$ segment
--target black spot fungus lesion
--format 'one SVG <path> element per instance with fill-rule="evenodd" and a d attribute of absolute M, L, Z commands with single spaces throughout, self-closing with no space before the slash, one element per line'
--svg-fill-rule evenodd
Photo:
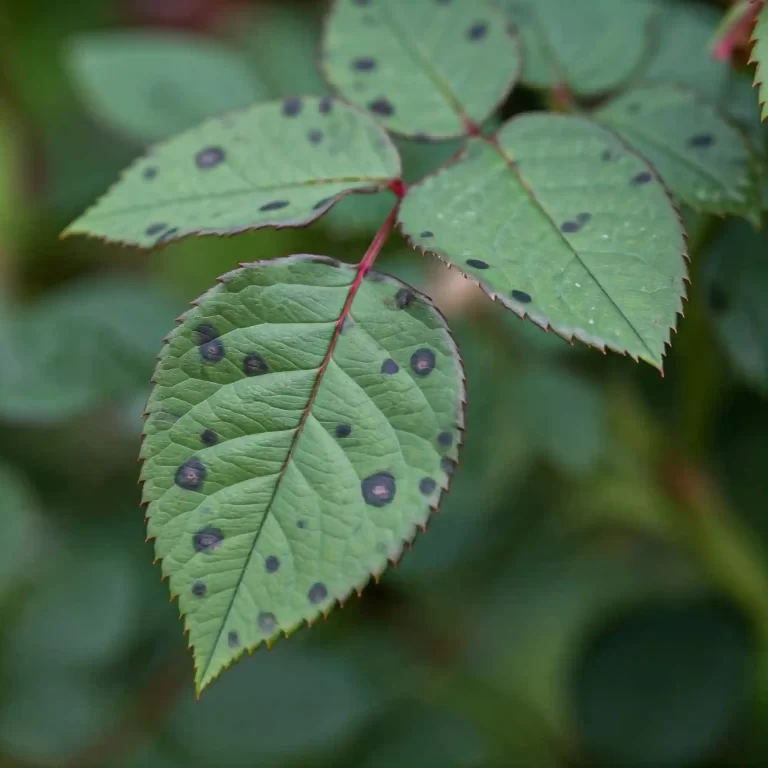
<path fill-rule="evenodd" d="M 195 157 L 195 163 L 198 169 L 207 170 L 214 168 L 222 164 L 227 157 L 223 148 L 216 146 L 211 146 L 203 149 L 198 152 Z"/>
<path fill-rule="evenodd" d="M 361 490 L 364 501 L 370 506 L 381 507 L 388 505 L 393 501 L 396 493 L 396 482 L 394 477 L 388 472 L 381 472 L 372 475 L 361 481 Z"/>
<path fill-rule="evenodd" d="M 436 363 L 436 357 L 434 351 L 428 348 L 420 348 L 413 353 L 410 360 L 411 368 L 416 375 L 421 376 L 426 376 L 434 370 Z"/>
<path fill-rule="evenodd" d="M 201 488 L 206 478 L 207 470 L 204 464 L 196 457 L 192 457 L 177 468 L 175 475 L 175 484 L 182 489 L 196 491 Z"/>
<path fill-rule="evenodd" d="M 252 377 L 262 375 L 269 372 L 269 366 L 261 355 L 255 352 L 245 355 L 243 362 L 243 370 L 246 376 Z"/>
<path fill-rule="evenodd" d="M 220 529 L 213 527 L 207 527 L 193 535 L 193 543 L 194 549 L 198 552 L 209 554 L 219 547 L 223 541 L 224 535 Z"/>

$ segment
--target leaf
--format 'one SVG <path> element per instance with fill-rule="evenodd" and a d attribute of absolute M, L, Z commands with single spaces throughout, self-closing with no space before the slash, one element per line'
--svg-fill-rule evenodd
<path fill-rule="evenodd" d="M 384 131 L 368 116 L 341 102 L 330 98 L 288 97 L 283 101 L 260 104 L 237 113 L 215 118 L 158 146 L 132 166 L 117 185 L 63 233 L 97 236 L 119 243 L 150 247 L 192 234 L 231 234 L 267 226 L 303 226 L 324 214 L 340 197 L 355 191 L 378 191 L 401 175 L 399 155 Z"/>
<path fill-rule="evenodd" d="M 721 345 L 737 374 L 757 390 L 768 395 L 768 306 L 764 300 L 768 289 L 768 261 L 764 258 L 768 241 L 764 234 L 757 234 L 742 222 L 729 222 L 707 254 L 703 275 L 708 305 Z"/>
<path fill-rule="evenodd" d="M 215 114 L 246 106 L 267 96 L 266 88 L 238 53 L 212 41 L 189 35 L 132 31 L 91 34 L 75 38 L 67 50 L 67 62 L 83 100 L 94 116 L 130 139 L 143 143 L 165 138 L 186 129 Z"/>
<path fill-rule="evenodd" d="M 698 211 L 719 214 L 742 214 L 758 227 L 760 222 L 760 189 L 750 148 L 741 133 L 721 116 L 715 108 L 692 93 L 673 85 L 643 85 L 624 93 L 599 110 L 593 117 L 614 129 L 635 149 L 651 162 L 676 197 Z"/>
<path fill-rule="evenodd" d="M 640 0 L 620 2 L 610 0 L 504 0 L 504 5 L 521 38 L 525 57 L 521 82 L 532 87 L 549 89 L 562 86 L 577 94 L 592 95 L 608 91 L 628 80 L 640 67 L 649 44 L 647 31 L 655 13 L 654 4 Z M 610 30 L 610 34 L 600 34 L 603 29 Z"/>
<path fill-rule="evenodd" d="M 754 84 L 759 87 L 759 102 L 761 106 L 761 120 L 768 118 L 768 80 L 766 74 L 768 67 L 768 5 L 763 5 L 757 17 L 753 35 L 754 44 L 750 60 L 756 64 Z"/>
<path fill-rule="evenodd" d="M 436 507 L 454 469 L 463 425 L 463 377 L 458 354 L 441 317 L 428 301 L 394 279 L 373 273 L 357 289 L 355 269 L 324 257 L 294 257 L 250 265 L 224 276 L 169 336 L 155 375 L 156 386 L 149 402 L 143 450 L 144 501 L 149 503 L 149 531 L 174 595 L 178 595 L 195 655 L 199 691 L 243 653 L 317 618 L 384 570 L 388 560 L 395 560 Z"/>
<path fill-rule="evenodd" d="M 754 17 L 751 11 L 758 7 L 750 0 L 734 0 L 733 4 L 726 10 L 715 31 L 710 47 L 712 55 L 720 61 L 728 61 L 736 47 L 743 43 L 744 39 L 749 35 Z"/>
<path fill-rule="evenodd" d="M 476 282 L 491 296 L 519 315 L 568 339 L 575 338 L 594 347 L 628 353 L 661 368 L 664 349 L 681 308 L 686 274 L 683 233 L 678 216 L 653 170 L 610 131 L 583 118 L 530 113 L 507 122 L 496 137 L 497 145 L 473 138 L 459 160 L 411 188 L 401 204 L 400 221 L 404 233 L 418 249 L 432 251 Z"/>
<path fill-rule="evenodd" d="M 521 61 L 517 40 L 506 27 L 503 17 L 489 5 L 470 0 L 439 2 L 432 0 L 389 0 L 377 3 L 354 0 L 336 0 L 326 26 L 321 63 L 327 78 L 348 100 L 370 111 L 391 131 L 410 136 L 426 135 L 441 139 L 469 134 L 467 119 L 476 124 L 481 124 L 503 100 L 514 84 Z"/>

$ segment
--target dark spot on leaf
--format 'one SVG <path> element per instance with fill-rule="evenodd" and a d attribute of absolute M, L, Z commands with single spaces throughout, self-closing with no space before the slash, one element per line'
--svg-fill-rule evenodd
<path fill-rule="evenodd" d="M 371 72 L 377 68 L 377 60 L 371 57 L 360 57 L 352 61 L 351 64 L 352 69 L 361 72 Z"/>
<path fill-rule="evenodd" d="M 604 150 L 601 155 L 601 159 L 606 162 L 611 160 L 613 157 L 612 151 L 608 150 Z"/>
<path fill-rule="evenodd" d="M 301 111 L 303 105 L 301 99 L 297 96 L 290 96 L 284 99 L 282 112 L 285 117 L 296 117 Z"/>
<path fill-rule="evenodd" d="M 308 132 L 307 136 L 310 143 L 314 145 L 318 145 L 323 141 L 324 135 L 323 131 L 318 129 L 313 129 Z"/>
<path fill-rule="evenodd" d="M 313 210 L 317 210 L 324 207 L 332 201 L 334 200 L 334 197 L 328 197 L 321 200 L 314 204 Z"/>
<path fill-rule="evenodd" d="M 483 22 L 479 22 L 472 25 L 467 32 L 467 38 L 471 41 L 477 41 L 486 37 L 488 29 L 487 23 Z"/>
<path fill-rule="evenodd" d="M 709 303 L 712 310 L 717 313 L 722 312 L 728 309 L 729 304 L 727 296 L 722 287 L 714 283 L 710 288 L 709 295 Z"/>
<path fill-rule="evenodd" d="M 429 477 L 425 477 L 421 479 L 419 485 L 419 489 L 422 494 L 427 495 L 431 495 L 437 487 L 437 484 L 435 480 Z"/>
<path fill-rule="evenodd" d="M 369 505 L 376 507 L 382 507 L 391 503 L 395 497 L 396 487 L 396 483 L 394 478 L 391 474 L 385 472 L 374 474 L 362 480 L 361 485 L 362 495 L 365 502 Z"/>
<path fill-rule="evenodd" d="M 523 291 L 519 290 L 514 290 L 510 293 L 512 298 L 520 303 L 529 303 L 532 301 L 532 297 L 527 293 Z"/>
<path fill-rule="evenodd" d="M 195 328 L 195 332 L 197 339 L 197 344 L 202 345 L 210 342 L 220 337 L 220 335 L 216 328 L 209 324 L 200 324 Z"/>
<path fill-rule="evenodd" d="M 145 233 L 148 236 L 153 236 L 157 235 L 162 232 L 167 228 L 167 225 L 163 223 L 158 223 L 150 225 L 146 230 Z"/>
<path fill-rule="evenodd" d="M 399 366 L 394 360 L 390 358 L 385 360 L 382 364 L 381 369 L 381 373 L 385 374 L 390 375 L 396 374 L 399 370 Z"/>
<path fill-rule="evenodd" d="M 266 558 L 265 565 L 266 571 L 271 574 L 276 572 L 280 566 L 280 561 L 275 555 L 271 555 Z"/>
<path fill-rule="evenodd" d="M 220 339 L 216 339 L 208 343 L 204 344 L 199 347 L 201 358 L 207 363 L 215 364 L 221 361 L 225 356 L 226 352 L 223 344 Z"/>
<path fill-rule="evenodd" d="M 456 467 L 456 461 L 448 457 L 443 457 L 440 464 L 441 468 L 445 473 L 449 475 L 453 475 Z"/>
<path fill-rule="evenodd" d="M 306 521 L 302 520 L 298 520 L 297 523 L 297 527 L 300 529 L 304 529 L 306 526 Z"/>
<path fill-rule="evenodd" d="M 192 457 L 178 467 L 175 476 L 175 481 L 176 485 L 185 490 L 197 490 L 202 486 L 207 474 L 205 465 L 196 457 Z"/>
<path fill-rule="evenodd" d="M 420 237 L 423 238 L 431 238 L 435 235 L 432 231 L 426 230 L 422 232 L 421 231 Z"/>
<path fill-rule="evenodd" d="M 178 227 L 175 227 L 168 230 L 159 236 L 155 242 L 155 245 L 159 245 L 173 239 L 178 235 L 179 231 Z"/>
<path fill-rule="evenodd" d="M 311 586 L 308 592 L 308 598 L 311 603 L 316 604 L 323 602 L 327 598 L 328 594 L 326 586 L 322 582 L 317 582 Z"/>
<path fill-rule="evenodd" d="M 393 115 L 395 110 L 394 107 L 388 99 L 384 97 L 381 97 L 369 103 L 368 107 L 370 111 L 381 116 L 387 117 Z"/>
<path fill-rule="evenodd" d="M 632 186 L 638 186 L 650 182 L 653 178 L 651 173 L 647 171 L 642 171 L 632 178 L 630 182 Z"/>
<path fill-rule="evenodd" d="M 406 288 L 400 288 L 396 293 L 394 298 L 395 304 L 398 309 L 405 309 L 412 303 L 415 298 L 413 292 Z"/>
<path fill-rule="evenodd" d="M 218 441 L 218 435 L 213 431 L 209 429 L 205 429 L 201 434 L 201 441 L 204 445 L 211 446 L 216 445 Z"/>
<path fill-rule="evenodd" d="M 230 648 L 236 648 L 240 647 L 240 639 L 238 633 L 235 631 L 230 631 L 228 634 L 228 644 Z"/>
<path fill-rule="evenodd" d="M 437 441 L 439 445 L 445 448 L 450 447 L 453 442 L 453 433 L 448 431 L 442 431 L 438 436 Z"/>
<path fill-rule="evenodd" d="M 567 221 L 561 224 L 560 228 L 563 233 L 573 233 L 577 232 L 581 229 L 581 225 L 575 221 Z"/>
<path fill-rule="evenodd" d="M 475 259 L 467 259 L 466 262 L 468 265 L 474 268 L 483 270 L 489 268 L 489 265 L 485 262 L 481 260 Z"/>
<path fill-rule="evenodd" d="M 284 208 L 290 205 L 290 201 L 272 201 L 261 206 L 259 209 L 262 212 L 267 212 L 279 210 Z"/>
<path fill-rule="evenodd" d="M 257 622 L 259 629 L 266 634 L 270 634 L 274 631 L 276 624 L 276 619 L 273 613 L 267 612 L 261 612 L 258 617 Z"/>
<path fill-rule="evenodd" d="M 352 429 L 351 425 L 347 424 L 340 424 L 336 426 L 335 432 L 336 436 L 340 438 L 344 438 L 348 437 L 351 433 Z"/>
<path fill-rule="evenodd" d="M 328 114 L 332 111 L 333 105 L 333 101 L 332 97 L 326 96 L 321 99 L 319 103 L 319 112 L 322 114 Z"/>
<path fill-rule="evenodd" d="M 225 151 L 220 147 L 208 147 L 197 153 L 195 160 L 197 167 L 204 170 L 214 168 L 221 164 L 225 158 Z"/>
<path fill-rule="evenodd" d="M 697 148 L 706 148 L 712 146 L 715 142 L 715 137 L 711 134 L 698 134 L 688 138 L 688 145 Z"/>
<path fill-rule="evenodd" d="M 426 376 L 434 369 L 436 360 L 434 352 L 428 348 L 420 348 L 411 356 L 410 363 L 412 369 L 418 376 Z"/>
<path fill-rule="evenodd" d="M 243 370 L 246 376 L 256 376 L 265 374 L 270 370 L 266 362 L 258 353 L 253 352 L 245 355 L 243 362 Z"/>
<path fill-rule="evenodd" d="M 590 213 L 585 212 L 577 214 L 577 219 L 578 223 L 582 225 L 590 221 L 592 217 Z"/>
<path fill-rule="evenodd" d="M 146 180 L 152 180 L 157 177 L 158 172 L 157 168 L 153 167 L 148 167 L 144 169 L 142 176 Z"/>
<path fill-rule="evenodd" d="M 196 581 L 193 585 L 191 590 L 193 595 L 197 597 L 202 597 L 207 593 L 207 588 L 205 584 L 201 581 Z"/>
<path fill-rule="evenodd" d="M 194 547 L 197 552 L 210 553 L 219 547 L 224 537 L 220 529 L 211 527 L 207 527 L 197 533 L 193 537 L 193 543 Z"/>

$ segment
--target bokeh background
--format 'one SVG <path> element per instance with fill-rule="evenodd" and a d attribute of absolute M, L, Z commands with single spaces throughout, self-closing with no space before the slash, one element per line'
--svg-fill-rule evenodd
<path fill-rule="evenodd" d="M 708 768 L 768 766 L 768 243 L 747 225 L 684 214 L 691 240 L 693 287 L 663 376 L 648 366 L 565 343 L 500 309 L 467 282 L 393 238 L 377 265 L 426 290 L 448 316 L 466 362 L 469 396 L 466 444 L 449 498 L 397 567 L 317 625 L 242 660 L 195 702 L 187 639 L 144 534 L 136 458 L 148 382 L 162 338 L 191 300 L 239 262 L 309 251 L 357 262 L 393 201 L 388 194 L 348 199 L 307 229 L 257 232 L 230 239 L 192 239 L 149 253 L 57 236 L 151 140 L 193 124 L 210 113 L 254 99 L 328 90 L 315 70 L 322 4 L 233 0 L 6 0 L 0 4 L 0 686 L 0 767 L 5 768 L 298 768 L 484 768 Z M 707 47 L 723 8 L 702 2 L 686 5 L 670 33 L 681 68 L 737 119 L 765 150 L 749 75 L 713 61 Z M 456 144 L 426 146 L 401 141 L 408 179 L 416 179 L 452 155 Z M 193 52 L 182 67 L 151 53 L 160 33 Z M 546 106 L 547 97 L 518 88 L 502 114 Z M 107 54 L 125 45 L 131 64 L 110 67 Z M 104 83 L 120 98 L 103 99 Z"/>

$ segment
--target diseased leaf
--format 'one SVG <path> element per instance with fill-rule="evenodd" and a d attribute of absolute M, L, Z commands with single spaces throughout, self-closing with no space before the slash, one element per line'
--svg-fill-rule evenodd
<path fill-rule="evenodd" d="M 759 88 L 759 102 L 761 106 L 761 119 L 765 120 L 768 116 L 768 5 L 763 5 L 757 17 L 753 35 L 754 44 L 750 61 L 756 63 L 756 69 L 754 82 Z"/>
<path fill-rule="evenodd" d="M 215 114 L 246 106 L 267 96 L 267 90 L 240 54 L 212 41 L 189 35 L 133 31 L 93 34 L 76 38 L 68 48 L 68 63 L 85 103 L 97 118 L 129 138 L 144 143 L 159 140 L 186 129 Z"/>
<path fill-rule="evenodd" d="M 661 368 L 664 349 L 681 308 L 686 274 L 683 233 L 677 213 L 651 167 L 608 130 L 583 118 L 530 113 L 507 122 L 497 136 L 497 145 L 473 138 L 461 159 L 410 189 L 399 212 L 402 229 L 416 247 L 433 252 L 468 275 L 489 294 L 520 315 L 569 339 L 574 338 L 599 348 L 623 352 Z"/>
<path fill-rule="evenodd" d="M 760 221 L 760 189 L 752 155 L 745 139 L 713 106 L 701 100 L 693 93 L 673 85 L 644 85 L 625 92 L 597 112 L 595 118 L 619 132 L 629 144 L 653 164 L 666 184 L 679 200 L 699 211 L 717 214 L 741 214 L 758 226 Z"/>
<path fill-rule="evenodd" d="M 641 0 L 622 2 L 608 0 L 504 0 L 504 5 L 521 38 L 524 55 L 522 82 L 536 88 L 552 88 L 563 86 L 577 94 L 591 95 L 609 91 L 627 80 L 638 70 L 649 47 L 649 25 L 654 15 L 654 4 Z M 610 30 L 609 34 L 598 33 L 600 29 Z"/>
<path fill-rule="evenodd" d="M 144 502 L 148 502 L 149 531 L 174 595 L 178 595 L 195 654 L 197 686 L 200 690 L 243 653 L 328 611 L 396 559 L 436 507 L 454 469 L 463 428 L 463 378 L 458 353 L 439 314 L 428 301 L 393 278 L 371 273 L 356 290 L 356 269 L 324 257 L 298 256 L 250 265 L 224 276 L 169 336 L 155 374 L 156 386 L 149 402 L 143 449 Z"/>
<path fill-rule="evenodd" d="M 321 216 L 340 198 L 353 191 L 376 191 L 399 177 L 401 170 L 396 148 L 373 119 L 356 109 L 329 97 L 289 97 L 282 101 L 260 104 L 237 113 L 217 117 L 158 146 L 132 166 L 114 188 L 65 231 L 65 235 L 86 234 L 125 244 L 151 247 L 192 234 L 231 234 L 266 226 L 302 226 Z"/>
<path fill-rule="evenodd" d="M 336 0 L 326 26 L 321 63 L 328 79 L 350 101 L 370 111 L 391 131 L 411 136 L 425 135 L 441 139 L 466 135 L 469 131 L 466 118 L 477 124 L 482 123 L 505 97 L 514 84 L 521 60 L 517 39 L 507 26 L 501 14 L 489 4 L 468 0 L 437 2 L 433 0 L 390 0 L 375 2 Z"/>

